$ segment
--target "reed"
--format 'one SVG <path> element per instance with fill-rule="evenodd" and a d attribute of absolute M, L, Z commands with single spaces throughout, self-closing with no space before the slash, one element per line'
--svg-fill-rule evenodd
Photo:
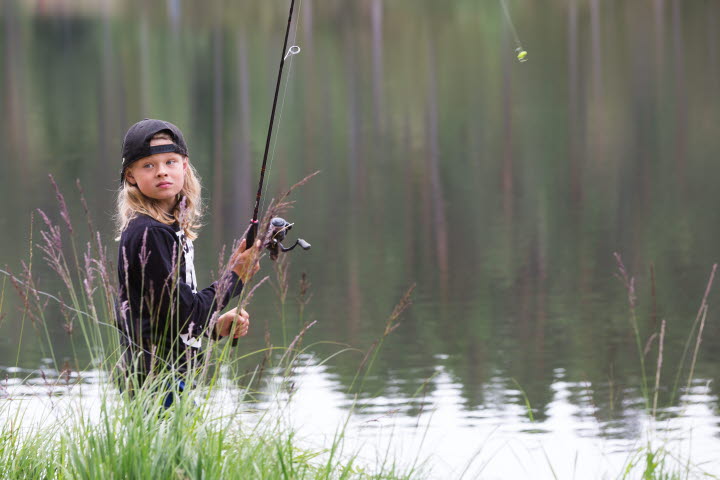
<path fill-rule="evenodd" d="M 692 466 L 689 458 L 681 458 L 669 451 L 655 431 L 654 424 L 658 419 L 658 398 L 663 365 L 663 352 L 666 334 L 666 319 L 662 320 L 659 332 L 652 332 L 646 341 L 644 349 L 640 330 L 638 326 L 637 301 L 634 278 L 630 275 L 623 262 L 620 254 L 614 253 L 618 268 L 618 277 L 623 283 L 627 292 L 630 315 L 630 324 L 635 337 L 641 369 L 641 390 L 650 423 L 648 430 L 647 441 L 629 456 L 619 479 L 640 478 L 647 480 L 676 480 L 694 478 L 698 476 L 715 478 L 703 471 L 697 466 Z M 713 264 L 699 308 L 692 327 L 687 337 L 681 359 L 676 371 L 674 384 L 670 397 L 671 405 L 680 391 L 679 383 L 683 373 L 686 359 L 694 339 L 694 347 L 691 360 L 687 371 L 687 380 L 684 390 L 685 394 L 690 391 L 709 307 L 708 299 L 714 280 L 717 264 Z M 655 379 L 652 395 L 648 386 L 645 358 L 656 339 L 658 343 L 658 353 L 655 368 Z M 655 290 L 655 270 L 651 267 L 651 325 L 657 327 L 657 310 Z"/>

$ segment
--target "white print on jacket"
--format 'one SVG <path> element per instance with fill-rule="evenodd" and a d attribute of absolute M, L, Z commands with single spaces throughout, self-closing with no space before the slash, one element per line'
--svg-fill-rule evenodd
<path fill-rule="evenodd" d="M 194 249 L 193 242 L 185 236 L 183 231 L 181 230 L 176 233 L 183 248 L 183 254 L 185 262 L 185 283 L 191 287 L 193 293 L 197 293 L 197 285 L 194 264 Z M 201 348 L 202 344 L 201 339 L 192 337 L 187 333 L 183 334 L 180 334 L 180 337 L 186 345 L 195 348 Z"/>

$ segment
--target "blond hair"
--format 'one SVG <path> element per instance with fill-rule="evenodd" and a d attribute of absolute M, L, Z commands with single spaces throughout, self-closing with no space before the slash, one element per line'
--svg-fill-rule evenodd
<path fill-rule="evenodd" d="M 201 226 L 202 206 L 200 177 L 188 159 L 188 166 L 184 175 L 184 184 L 177 196 L 177 202 L 170 214 L 160 206 L 160 202 L 144 195 L 137 186 L 130 184 L 125 176 L 118 192 L 116 204 L 117 208 L 115 219 L 117 236 L 116 240 L 119 240 L 122 233 L 127 227 L 130 222 L 140 214 L 145 214 L 166 225 L 172 225 L 177 222 L 189 240 L 197 239 L 197 232 Z M 168 134 L 161 132 L 154 135 L 152 139 L 172 139 Z"/>

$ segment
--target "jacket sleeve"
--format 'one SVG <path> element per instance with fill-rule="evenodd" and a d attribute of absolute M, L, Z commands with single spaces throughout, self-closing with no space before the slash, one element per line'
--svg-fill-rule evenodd
<path fill-rule="evenodd" d="M 143 248 L 138 251 L 135 272 L 139 272 L 143 287 L 144 306 L 151 318 L 157 322 L 156 326 L 172 335 L 188 333 L 194 337 L 205 331 L 207 335 L 214 337 L 210 323 L 214 312 L 219 312 L 226 306 L 230 299 L 238 295 L 242 289 L 242 282 L 234 272 L 228 272 L 219 280 L 204 289 L 194 292 L 191 286 L 184 281 L 184 275 L 180 275 L 180 256 L 183 250 L 173 234 L 165 229 L 157 227 L 147 227 Z"/>

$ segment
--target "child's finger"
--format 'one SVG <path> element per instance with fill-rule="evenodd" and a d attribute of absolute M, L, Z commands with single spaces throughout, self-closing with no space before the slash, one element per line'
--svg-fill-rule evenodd
<path fill-rule="evenodd" d="M 249 328 L 249 322 L 245 321 L 239 321 L 236 325 L 236 327 L 234 331 L 234 338 L 239 338 L 239 337 L 247 335 Z"/>
<path fill-rule="evenodd" d="M 238 260 L 241 254 L 246 250 L 245 245 L 245 239 L 242 239 L 238 245 L 235 251 L 232 252 L 231 259 L 230 258 L 231 263 L 236 263 Z"/>
<path fill-rule="evenodd" d="M 242 321 L 242 319 L 239 315 L 235 314 L 233 320 L 231 327 L 231 331 L 233 335 L 234 338 L 238 338 L 240 336 L 239 334 Z"/>

